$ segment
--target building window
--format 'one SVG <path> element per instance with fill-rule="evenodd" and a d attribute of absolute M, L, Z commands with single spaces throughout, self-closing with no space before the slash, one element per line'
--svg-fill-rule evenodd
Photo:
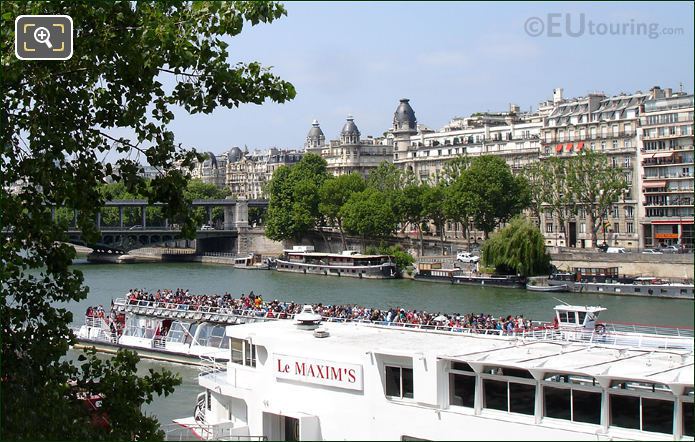
<path fill-rule="evenodd" d="M 624 160 L 624 166 L 625 168 L 629 168 L 631 164 L 631 160 L 630 157 L 625 157 Z"/>
<path fill-rule="evenodd" d="M 634 217 L 634 208 L 631 206 L 626 206 L 625 209 L 625 218 L 628 219 L 633 219 Z"/>
<path fill-rule="evenodd" d="M 546 233 L 553 233 L 553 223 L 546 223 Z"/>
<path fill-rule="evenodd" d="M 583 221 L 579 226 L 579 233 L 586 233 L 586 225 Z"/>
<path fill-rule="evenodd" d="M 602 141 L 600 147 L 602 151 L 605 150 L 606 144 L 606 142 L 604 141 Z"/>
<path fill-rule="evenodd" d="M 387 366 L 385 368 L 386 392 L 386 396 L 396 398 L 413 398 L 413 369 L 396 366 Z"/>
<path fill-rule="evenodd" d="M 613 224 L 613 233 L 620 233 L 619 222 L 618 224 L 617 222 Z"/>

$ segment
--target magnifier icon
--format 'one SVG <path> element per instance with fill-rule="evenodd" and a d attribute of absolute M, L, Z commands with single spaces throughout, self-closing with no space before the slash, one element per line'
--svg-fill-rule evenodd
<path fill-rule="evenodd" d="M 52 45 L 50 41 L 50 32 L 44 27 L 37 27 L 34 32 L 33 34 L 34 38 L 38 43 L 42 43 L 47 45 L 48 48 L 52 48 Z"/>

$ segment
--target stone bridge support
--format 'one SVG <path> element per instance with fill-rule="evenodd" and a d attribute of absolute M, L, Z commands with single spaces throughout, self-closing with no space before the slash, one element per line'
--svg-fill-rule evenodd
<path fill-rule="evenodd" d="M 249 228 L 248 219 L 248 202 L 245 200 L 237 200 L 236 204 L 232 207 L 226 206 L 224 208 L 224 229 L 227 230 Z M 231 197 L 227 197 L 227 199 L 234 199 Z"/>

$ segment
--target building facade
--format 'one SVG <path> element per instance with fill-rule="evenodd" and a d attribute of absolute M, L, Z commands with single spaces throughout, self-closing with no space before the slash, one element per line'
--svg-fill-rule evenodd
<path fill-rule="evenodd" d="M 612 246 L 635 248 L 641 246 L 638 231 L 639 191 L 639 163 L 637 157 L 641 142 L 638 129 L 640 111 L 645 101 L 650 97 L 650 93 L 623 94 L 609 97 L 598 92 L 585 97 L 566 99 L 562 97 L 562 89 L 555 89 L 552 103 L 540 104 L 551 108 L 544 120 L 541 136 L 542 149 L 541 158 L 556 156 L 564 158 L 576 155 L 585 148 L 605 154 L 613 167 L 622 169 L 628 184 L 628 189 L 621 200 L 612 206 L 607 216 L 608 221 L 597 234 L 597 241 Z M 542 216 L 541 228 L 546 237 L 546 244 L 568 247 L 591 247 L 591 229 L 584 211 L 580 206 L 578 215 L 570 220 L 567 233 L 563 224 L 548 211 Z"/>
<path fill-rule="evenodd" d="M 663 93 L 644 102 L 644 111 L 640 118 L 642 139 L 641 160 L 641 190 L 640 226 L 645 247 L 655 247 L 669 245 L 683 245 L 692 250 L 693 244 L 693 206 L 694 202 L 693 171 L 693 94 L 673 93 L 667 88 Z"/>
<path fill-rule="evenodd" d="M 440 179 L 446 162 L 458 157 L 465 156 L 500 155 L 514 171 L 519 171 L 525 165 L 538 160 L 540 144 L 539 137 L 542 121 L 540 114 L 520 113 L 518 106 L 512 105 L 508 112 L 490 113 L 478 113 L 466 118 L 455 118 L 441 130 L 435 131 L 417 123 L 414 112 L 407 99 L 402 99 L 394 115 L 393 124 L 390 134 L 393 138 L 394 150 L 393 162 L 402 169 L 412 171 L 420 181 L 434 183 Z"/>
<path fill-rule="evenodd" d="M 361 138 L 361 134 L 354 121 L 353 116 L 348 116 L 342 129 L 338 140 L 331 140 L 326 144 L 324 135 L 317 120 L 313 120 L 312 127 L 307 136 L 304 147 L 306 151 L 322 156 L 326 160 L 328 172 L 335 176 L 356 172 L 366 178 L 371 170 L 377 167 L 384 161 L 392 162 L 393 154 L 393 147 L 390 140 L 384 137 L 374 138 L 369 136 L 365 139 Z"/>

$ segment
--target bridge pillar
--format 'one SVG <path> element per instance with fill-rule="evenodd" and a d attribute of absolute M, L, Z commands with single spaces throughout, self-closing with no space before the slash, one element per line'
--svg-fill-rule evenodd
<path fill-rule="evenodd" d="M 238 200 L 234 208 L 234 221 L 233 226 L 237 228 L 246 228 L 249 226 L 248 221 L 248 203 L 245 199 L 243 200 Z"/>
<path fill-rule="evenodd" d="M 169 228 L 169 222 L 168 218 L 165 218 L 164 221 L 164 228 L 167 229 Z"/>
<path fill-rule="evenodd" d="M 207 219 L 207 223 L 208 225 L 212 225 L 212 207 L 210 206 L 206 206 Z"/>
<path fill-rule="evenodd" d="M 101 230 L 101 223 L 102 215 L 100 211 L 96 213 L 96 225 L 98 230 Z"/>
<path fill-rule="evenodd" d="M 124 209 L 122 205 L 118 207 L 119 211 L 119 225 L 121 229 L 124 227 L 123 216 Z"/>
<path fill-rule="evenodd" d="M 74 209 L 73 212 L 73 219 L 74 227 L 77 228 L 78 221 L 77 220 L 78 215 L 77 213 L 77 209 Z"/>
<path fill-rule="evenodd" d="M 223 217 L 224 230 L 232 230 L 234 226 L 234 213 L 235 207 L 228 206 L 224 206 L 223 209 L 224 216 Z M 228 199 L 233 199 L 232 195 L 225 198 Z"/>
<path fill-rule="evenodd" d="M 141 224 L 143 229 L 147 228 L 146 227 L 146 207 L 148 206 L 141 206 Z"/>

